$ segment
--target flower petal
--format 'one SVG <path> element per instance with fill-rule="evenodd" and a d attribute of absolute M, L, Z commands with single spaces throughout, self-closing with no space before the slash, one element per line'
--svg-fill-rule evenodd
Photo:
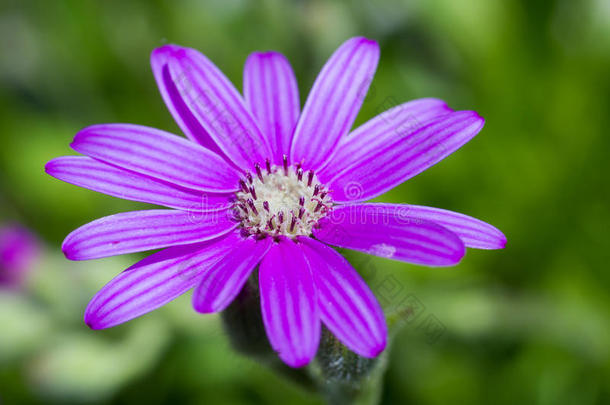
<path fill-rule="evenodd" d="M 348 135 L 340 140 L 339 144 L 329 162 L 322 170 L 317 173 L 320 178 L 331 178 L 345 170 L 349 167 L 367 159 L 371 155 L 402 138 L 409 136 L 435 118 L 453 112 L 443 100 L 432 98 L 422 98 L 401 104 L 382 113 L 357 128 Z"/>
<path fill-rule="evenodd" d="M 326 182 L 333 191 L 332 197 L 335 202 L 353 202 L 371 199 L 393 188 L 437 163 L 461 147 L 477 134 L 483 126 L 484 120 L 474 111 L 460 111 L 446 115 L 435 120 L 405 137 L 399 138 L 370 154 L 346 168 L 332 179 Z"/>
<path fill-rule="evenodd" d="M 193 49 L 172 46 L 168 59 L 168 65 L 170 74 L 180 95 L 192 113 L 222 151 L 237 167 L 245 169 L 253 169 L 255 163 L 264 163 L 266 158 L 272 157 L 269 145 L 246 106 L 243 99 L 232 84 L 216 66 L 202 54 Z"/>
<path fill-rule="evenodd" d="M 224 237 L 193 245 L 171 247 L 156 253 L 140 261 L 127 269 L 112 280 L 95 295 L 88 305 L 84 317 L 86 324 L 93 329 L 100 329 L 112 327 L 130 320 L 153 310 L 176 298 L 195 286 L 200 279 L 201 274 L 216 264 L 240 238 L 235 232 Z"/>
<path fill-rule="evenodd" d="M 348 133 L 362 104 L 374 75 L 379 57 L 379 48 L 377 42 L 361 37 L 357 37 L 349 40 L 339 47 L 326 63 L 315 81 L 304 107 L 294 134 L 290 157 L 293 163 L 302 162 L 305 169 L 320 169 L 332 153 L 341 138 Z"/>
<path fill-rule="evenodd" d="M 67 236 L 62 245 L 62 249 L 67 258 L 71 260 L 85 260 L 150 250 L 171 246 L 194 243 L 212 239 L 227 233 L 238 226 L 231 218 L 228 210 L 199 213 L 161 209 L 157 210 L 136 211 L 117 214 L 101 218 L 78 228 Z"/>
<path fill-rule="evenodd" d="M 178 185 L 198 190 L 214 192 L 226 192 L 235 191 L 239 178 L 239 174 L 219 156 L 204 148 L 183 138 L 152 128 L 128 124 L 106 124 L 90 126 L 77 133 L 71 147 L 78 152 L 114 165 Z"/>
<path fill-rule="evenodd" d="M 418 219 L 436 223 L 448 229 L 460 237 L 466 247 L 482 249 L 501 249 L 505 247 L 506 243 L 506 238 L 501 231 L 493 226 L 475 218 L 459 213 L 437 208 L 423 206 L 402 204 L 369 203 L 359 205 L 376 212 L 380 215 L 394 217 L 398 221 L 402 221 L 406 218 L 418 220 Z"/>
<path fill-rule="evenodd" d="M 331 248 L 319 242 L 307 237 L 301 237 L 302 248 L 309 263 L 318 295 L 321 319 L 331 332 L 351 350 L 364 357 L 375 357 L 384 350 L 387 342 L 387 328 L 383 312 L 373 293 L 349 262 L 337 252 Z"/>
<path fill-rule="evenodd" d="M 172 45 L 168 45 L 154 50 L 151 55 L 151 65 L 153 73 L 163 99 L 173 117 L 186 136 L 193 141 L 220 155 L 223 154 L 213 140 L 189 109 L 182 98 L 170 74 L 168 64 L 168 56 L 178 48 Z"/>
<path fill-rule="evenodd" d="M 314 230 L 314 235 L 323 242 L 340 247 L 361 251 L 370 254 L 391 259 L 430 266 L 448 266 L 457 264 L 465 253 L 465 248 L 463 243 L 457 235 L 446 228 L 431 222 L 407 216 L 401 217 L 390 215 L 382 209 L 378 209 L 372 205 L 347 205 L 334 207 L 330 215 L 319 220 L 320 229 Z"/>
<path fill-rule="evenodd" d="M 65 182 L 119 198 L 148 203 L 161 205 L 173 208 L 198 212 L 230 208 L 230 203 L 229 199 L 233 194 L 208 193 L 184 188 L 147 176 L 113 166 L 85 156 L 64 156 L 49 161 L 45 167 L 45 171 L 50 175 Z"/>
<path fill-rule="evenodd" d="M 256 265 L 260 262 L 271 246 L 272 242 L 271 237 L 261 240 L 251 237 L 239 241 L 232 247 L 228 254 L 213 267 L 204 272 L 202 277 L 193 294 L 193 306 L 196 311 L 203 313 L 212 313 L 224 310 L 239 293 Z"/>
<path fill-rule="evenodd" d="M 301 248 L 291 240 L 283 238 L 280 242 L 273 245 L 261 263 L 259 275 L 262 314 L 265 327 L 271 345 L 285 363 L 292 367 L 300 367 L 306 365 L 313 359 L 318 347 L 320 335 L 320 322 L 317 296 L 309 266 Z"/>
<path fill-rule="evenodd" d="M 274 157 L 273 161 L 277 164 L 282 164 L 284 154 L 288 156 L 295 126 L 299 116 L 300 108 L 299 94 L 296 79 L 290 64 L 283 54 L 275 52 L 255 52 L 248 57 L 244 70 L 244 95 L 247 106 L 257 119 L 259 126 L 269 141 Z"/>

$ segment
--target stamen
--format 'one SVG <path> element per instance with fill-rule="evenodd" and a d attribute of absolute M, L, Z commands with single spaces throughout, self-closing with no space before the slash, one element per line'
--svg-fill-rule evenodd
<path fill-rule="evenodd" d="M 283 211 L 280 211 L 278 215 L 278 219 L 280 224 L 283 223 L 284 217 Z"/>
<path fill-rule="evenodd" d="M 254 187 L 250 187 L 250 192 L 253 197 L 254 200 L 258 199 L 257 198 L 256 192 Z"/>
<path fill-rule="evenodd" d="M 292 217 L 292 218 L 290 226 L 290 232 L 293 232 L 296 222 L 296 218 L 293 211 L 292 213 L 291 211 Z"/>
<path fill-rule="evenodd" d="M 264 209 L 268 212 L 270 212 L 269 205 L 268 201 L 264 201 L 263 204 Z"/>
<path fill-rule="evenodd" d="M 300 166 L 297 170 L 297 175 L 298 181 L 302 181 L 303 173 L 302 167 L 301 169 Z"/>
<path fill-rule="evenodd" d="M 241 188 L 244 193 L 248 193 L 249 191 L 249 190 L 246 184 L 243 179 L 240 179 L 239 182 Z"/>
<path fill-rule="evenodd" d="M 283 161 L 284 175 L 287 176 L 288 176 L 288 159 L 287 155 L 284 154 L 283 157 Z"/>
<path fill-rule="evenodd" d="M 298 218 L 301 219 L 302 219 L 303 216 L 305 212 L 305 209 L 304 208 L 300 208 L 299 211 L 299 213 Z"/>
<path fill-rule="evenodd" d="M 267 225 L 267 227 L 272 230 L 274 229 L 273 220 L 274 216 L 273 216 L 268 220 Z"/>
<path fill-rule="evenodd" d="M 252 199 L 248 199 L 247 202 L 249 206 L 254 213 L 254 214 L 258 215 L 258 212 L 256 208 Z"/>
<path fill-rule="evenodd" d="M 268 157 L 265 162 L 266 164 L 267 175 L 268 174 L 272 173 L 271 172 L 271 165 L 270 160 Z"/>
<path fill-rule="evenodd" d="M 258 179 L 262 182 L 264 182 L 260 165 L 258 164 L 260 163 L 256 163 L 255 165 L 255 169 Z"/>
<path fill-rule="evenodd" d="M 314 213 L 319 211 L 319 209 L 323 206 L 322 202 L 318 201 L 318 202 L 314 210 Z"/>
<path fill-rule="evenodd" d="M 249 183 L 252 184 L 253 182 L 253 178 L 250 172 L 247 172 L 246 175 L 246 177 Z"/>
<path fill-rule="evenodd" d="M 310 170 L 308 173 L 308 179 L 307 186 L 309 187 L 311 186 L 314 174 L 313 170 Z"/>
<path fill-rule="evenodd" d="M 320 189 L 320 185 L 318 184 L 317 183 L 314 189 L 313 196 L 315 196 L 319 193 Z"/>
<path fill-rule="evenodd" d="M 299 204 L 302 208 L 303 207 L 305 202 L 305 199 L 302 195 L 299 200 Z"/>

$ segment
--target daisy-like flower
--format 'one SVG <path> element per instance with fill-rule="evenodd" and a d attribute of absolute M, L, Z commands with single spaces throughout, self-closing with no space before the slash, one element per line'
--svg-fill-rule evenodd
<path fill-rule="evenodd" d="M 109 282 L 88 304 L 84 321 L 93 329 L 109 328 L 154 310 L 194 287 L 193 308 L 202 313 L 220 312 L 231 303 L 257 265 L 263 322 L 271 344 L 283 361 L 294 368 L 308 364 L 317 351 L 322 323 L 351 350 L 364 357 L 375 357 L 386 347 L 387 331 L 383 312 L 370 289 L 348 262 L 331 245 L 407 262 L 431 266 L 446 266 L 458 264 L 467 247 L 495 249 L 504 247 L 505 238 L 497 229 L 474 218 L 444 210 L 412 205 L 361 203 L 379 195 L 432 166 L 462 146 L 481 130 L 484 120 L 474 111 L 454 111 L 439 99 L 420 99 L 396 106 L 349 133 L 378 64 L 379 50 L 377 42 L 361 37 L 349 39 L 335 51 L 320 72 L 301 111 L 296 80 L 287 59 L 277 52 L 253 53 L 246 59 L 243 97 L 213 63 L 196 50 L 168 44 L 152 52 L 151 65 L 165 103 L 188 139 L 148 127 L 126 124 L 95 125 L 79 131 L 70 147 L 85 156 L 58 157 L 45 165 L 48 174 L 67 182 L 113 196 L 172 208 L 121 213 L 98 219 L 72 232 L 61 246 L 68 259 L 81 260 L 166 248 L 138 262 Z"/>
<path fill-rule="evenodd" d="M 27 229 L 20 225 L 14 224 L 0 226 L 0 288 L 4 288 L 13 289 L 22 287 L 28 275 L 35 264 L 40 252 L 39 244 L 35 237 Z"/>

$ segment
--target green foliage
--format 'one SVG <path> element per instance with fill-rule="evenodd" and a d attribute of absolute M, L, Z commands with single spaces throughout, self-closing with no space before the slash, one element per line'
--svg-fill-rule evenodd
<path fill-rule="evenodd" d="M 390 314 L 407 314 L 392 342 L 387 371 L 377 385 L 382 403 L 449 404 L 608 404 L 610 373 L 610 211 L 609 164 L 610 136 L 610 12 L 604 0 L 494 1 L 483 0 L 377 1 L 231 1 L 5 0 L 0 7 L 0 221 L 20 221 L 37 232 L 48 247 L 31 283 L 21 297 L 0 296 L 0 403 L 126 403 L 319 404 L 323 400 L 232 349 L 218 317 L 194 314 L 187 296 L 154 313 L 110 331 L 92 332 L 81 322 L 81 314 L 93 292 L 136 259 L 67 263 L 58 249 L 63 237 L 74 228 L 100 216 L 144 207 L 65 184 L 43 174 L 45 161 L 70 152 L 68 144 L 78 129 L 99 122 L 131 122 L 179 132 L 157 92 L 148 61 L 150 50 L 169 41 L 204 51 L 241 89 L 242 66 L 249 52 L 273 48 L 288 55 L 298 76 L 302 102 L 324 60 L 347 36 L 363 35 L 378 39 L 382 49 L 379 69 L 357 122 L 361 124 L 391 104 L 421 97 L 440 97 L 457 109 L 476 109 L 487 121 L 482 133 L 451 157 L 384 196 L 379 200 L 430 205 L 466 213 L 494 224 L 508 235 L 508 246 L 503 252 L 470 251 L 458 268 L 428 269 L 346 252 Z"/>

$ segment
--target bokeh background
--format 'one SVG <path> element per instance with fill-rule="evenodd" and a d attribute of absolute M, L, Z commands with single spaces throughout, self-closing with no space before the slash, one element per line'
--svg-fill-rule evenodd
<path fill-rule="evenodd" d="M 168 42 L 199 48 L 241 89 L 243 63 L 250 51 L 275 49 L 289 57 L 299 80 L 302 102 L 323 62 L 341 42 L 353 35 L 365 35 L 380 42 L 381 58 L 377 74 L 356 124 L 361 123 L 395 104 L 419 97 L 441 97 L 456 109 L 475 109 L 487 119 L 484 131 L 454 155 L 384 196 L 382 200 L 430 205 L 467 213 L 496 225 L 508 235 L 508 247 L 502 251 L 469 251 L 462 263 L 455 268 L 429 269 L 348 252 L 348 256 L 389 310 L 408 301 L 418 309 L 395 335 L 382 388 L 383 404 L 610 404 L 610 163 L 610 3 L 606 0 L 544 0 L 310 1 L 184 0 L 170 1 L 78 0 L 56 1 L 1 0 L 0 5 L 0 223 L 25 225 L 36 237 L 40 250 L 22 287 L 0 290 L 0 403 L 187 404 L 320 404 L 322 400 L 231 349 L 218 316 L 195 315 L 186 296 L 155 312 L 109 331 L 90 331 L 81 320 L 88 299 L 108 280 L 141 257 L 137 255 L 86 262 L 69 262 L 61 255 L 60 242 L 72 229 L 101 216 L 144 207 L 65 184 L 44 174 L 44 163 L 54 157 L 71 153 L 68 144 L 79 129 L 94 123 L 125 122 L 142 124 L 180 133 L 158 94 L 149 66 L 149 51 Z"/>

